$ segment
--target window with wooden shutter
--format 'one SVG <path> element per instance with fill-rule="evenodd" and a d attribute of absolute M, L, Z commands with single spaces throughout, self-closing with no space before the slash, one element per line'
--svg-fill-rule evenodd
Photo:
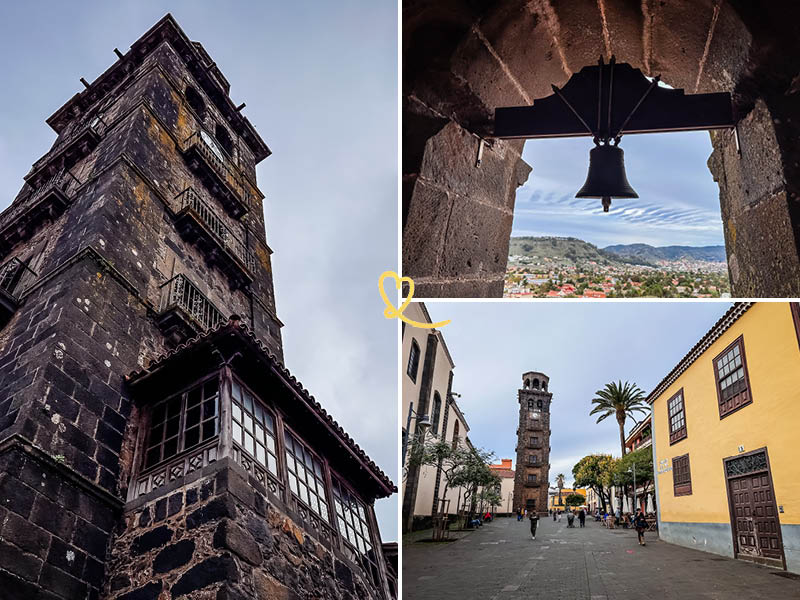
<path fill-rule="evenodd" d="M 672 465 L 674 492 L 674 496 L 692 495 L 691 476 L 689 458 L 689 454 L 672 458 Z"/>
<path fill-rule="evenodd" d="M 418 370 L 420 354 L 420 348 L 416 341 L 412 339 L 407 368 L 407 374 L 411 379 L 412 381 L 416 382 Z"/>
<path fill-rule="evenodd" d="M 680 389 L 668 402 L 668 416 L 669 422 L 670 444 L 675 443 L 687 437 L 686 419 L 685 410 L 685 405 L 683 393 L 683 389 Z"/>
<path fill-rule="evenodd" d="M 720 419 L 752 402 L 742 335 L 713 360 L 716 379 Z"/>

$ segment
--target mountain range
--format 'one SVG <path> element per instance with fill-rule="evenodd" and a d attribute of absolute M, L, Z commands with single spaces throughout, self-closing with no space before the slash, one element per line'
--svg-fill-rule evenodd
<path fill-rule="evenodd" d="M 602 248 L 576 238 L 564 237 L 511 237 L 508 255 L 548 258 L 558 262 L 579 263 L 593 261 L 602 265 L 607 265 L 621 263 L 654 266 L 661 260 L 673 261 L 683 259 L 688 259 L 712 262 L 726 262 L 725 246 L 706 246 L 702 247 L 682 246 L 672 246 L 656 247 L 645 244 L 612 245 Z"/>

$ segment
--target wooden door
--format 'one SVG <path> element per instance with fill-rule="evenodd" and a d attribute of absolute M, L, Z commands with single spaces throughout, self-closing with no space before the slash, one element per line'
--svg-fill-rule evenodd
<path fill-rule="evenodd" d="M 750 477 L 753 507 L 753 516 L 755 523 L 756 536 L 761 554 L 766 557 L 780 559 L 782 558 L 781 542 L 779 531 L 779 524 L 770 477 L 768 473 L 760 473 Z"/>
<path fill-rule="evenodd" d="M 755 527 L 752 512 L 752 501 L 749 477 L 729 480 L 731 502 L 732 500 L 733 521 L 739 554 L 758 556 L 758 550 L 755 532 Z"/>
<path fill-rule="evenodd" d="M 749 556 L 761 556 L 781 560 L 782 554 L 779 532 L 779 525 L 769 473 L 763 472 L 729 480 L 731 502 L 733 513 L 733 521 L 739 554 Z"/>

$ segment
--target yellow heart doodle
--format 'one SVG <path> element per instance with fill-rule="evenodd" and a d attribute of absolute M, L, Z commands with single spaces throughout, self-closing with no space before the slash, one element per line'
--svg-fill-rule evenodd
<path fill-rule="evenodd" d="M 439 328 L 449 324 L 452 320 L 447 320 L 434 323 L 426 323 L 414 321 L 404 316 L 403 313 L 413 298 L 414 288 L 414 281 L 409 277 L 401 277 L 396 273 L 392 271 L 385 271 L 379 278 L 379 291 L 381 296 L 387 307 L 384 311 L 384 315 L 387 319 L 398 318 L 410 325 L 420 328 Z M 396 285 L 396 289 L 400 290 L 403 283 L 408 283 L 409 288 L 407 297 L 400 307 L 396 308 L 389 299 L 384 288 L 384 279 L 391 278 L 395 280 Z"/>

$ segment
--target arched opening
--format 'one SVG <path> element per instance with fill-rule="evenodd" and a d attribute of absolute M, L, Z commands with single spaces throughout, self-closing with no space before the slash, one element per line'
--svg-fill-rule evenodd
<path fill-rule="evenodd" d="M 226 128 L 220 124 L 216 124 L 215 129 L 215 137 L 229 158 L 233 156 L 233 142 Z"/>
<path fill-rule="evenodd" d="M 784 100 L 800 93 L 793 82 L 800 71 L 800 38 L 794 33 L 800 6 L 784 3 L 767 8 L 740 0 L 629 3 L 622 0 L 578 0 L 570 2 L 512 0 L 474 5 L 464 0 L 450 0 L 445 8 L 424 0 L 404 13 L 404 125 L 403 274 L 414 278 L 419 294 L 434 296 L 501 296 L 512 226 L 517 210 L 531 210 L 533 231 L 538 231 L 537 208 L 515 202 L 516 189 L 527 181 L 532 166 L 525 162 L 524 141 L 492 139 L 494 110 L 506 106 L 529 106 L 553 93 L 550 85 L 563 86 L 573 73 L 611 55 L 652 77 L 657 75 L 686 94 L 730 92 L 736 129 L 717 130 L 710 135 L 713 151 L 707 162 L 718 189 L 719 209 L 712 210 L 716 236 L 722 231 L 732 296 L 791 297 L 800 294 L 800 217 L 793 200 L 800 190 L 800 151 L 790 140 L 797 137 L 798 104 Z M 667 223 L 684 209 L 684 223 L 709 220 L 707 212 L 672 199 L 662 207 L 651 205 L 650 219 Z M 661 164 L 651 158 L 647 165 L 654 180 L 662 173 Z M 584 163 L 572 194 L 585 177 L 586 150 L 581 151 Z M 636 232 L 635 207 L 628 214 L 630 231 Z M 630 150 L 633 136 L 627 136 L 626 161 L 636 158 Z M 565 220 L 572 224 L 576 210 L 567 206 Z M 540 176 L 539 166 L 534 164 L 534 180 Z M 681 158 L 680 147 L 671 156 Z"/>
<path fill-rule="evenodd" d="M 433 405 L 431 430 L 434 435 L 438 435 L 441 412 L 442 403 L 441 398 L 438 392 L 435 392 L 434 396 Z"/>
<path fill-rule="evenodd" d="M 531 384 L 529 377 L 524 380 L 524 389 L 529 389 Z"/>
<path fill-rule="evenodd" d="M 205 117 L 206 106 L 202 97 L 196 89 L 191 86 L 187 86 L 185 90 L 185 94 L 187 102 L 191 108 L 201 120 Z"/>
<path fill-rule="evenodd" d="M 543 391 L 547 391 L 547 382 L 548 381 L 544 380 L 542 382 L 542 389 Z"/>
<path fill-rule="evenodd" d="M 539 382 L 538 378 L 534 378 L 533 383 L 533 389 L 539 390 Z"/>

